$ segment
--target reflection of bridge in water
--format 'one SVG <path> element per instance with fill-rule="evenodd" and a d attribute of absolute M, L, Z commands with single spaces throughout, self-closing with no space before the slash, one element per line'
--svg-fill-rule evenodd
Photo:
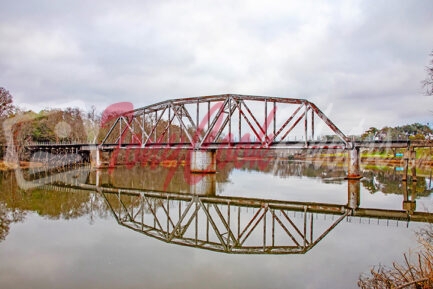
<path fill-rule="evenodd" d="M 302 254 L 308 252 L 332 230 L 345 219 L 359 218 L 369 224 L 371 220 L 393 220 L 405 222 L 433 222 L 433 214 L 415 211 L 415 196 L 410 196 L 406 193 L 403 197 L 401 210 L 390 210 L 370 208 L 363 208 L 360 203 L 360 181 L 349 179 L 347 189 L 347 202 L 343 204 L 287 201 L 239 197 L 217 196 L 214 191 L 206 194 L 170 192 L 131 187 L 115 187 L 101 176 L 101 171 L 92 172 L 93 176 L 89 177 L 90 169 L 86 168 L 51 175 L 38 172 L 37 179 L 33 180 L 34 184 L 40 183 L 45 189 L 71 192 L 87 190 L 100 192 L 119 224 L 133 230 L 165 242 L 227 253 L 242 254 Z"/>

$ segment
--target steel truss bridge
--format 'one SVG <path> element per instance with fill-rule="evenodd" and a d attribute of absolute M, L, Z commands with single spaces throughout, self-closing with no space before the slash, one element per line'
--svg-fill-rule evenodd
<path fill-rule="evenodd" d="M 297 99 L 230 94 L 218 95 L 169 100 L 147 106 L 112 116 L 114 121 L 100 145 L 101 148 L 117 147 L 142 148 L 176 148 L 200 150 L 205 149 L 236 148 L 336 148 L 346 149 L 353 146 L 349 138 L 343 134 L 337 126 L 314 104 L 304 99 Z M 326 133 L 336 137 L 330 142 L 317 140 L 317 135 Z M 294 138 L 295 132 L 300 138 Z"/>
<path fill-rule="evenodd" d="M 388 141 L 355 141 L 346 136 L 316 105 L 304 99 L 299 99 L 230 94 L 168 100 L 129 111 L 109 111 L 103 115 L 103 125 L 107 130 L 100 144 L 72 143 L 30 143 L 25 146 L 25 150 L 32 155 L 32 161 L 47 163 L 53 166 L 92 162 L 92 152 L 98 152 L 96 157 L 99 162 L 99 151 L 112 151 L 118 149 L 185 149 L 197 151 L 201 150 L 232 149 L 337 149 L 353 151 L 360 148 L 378 149 L 403 148 L 411 150 L 417 147 L 433 147 L 433 141 L 386 140 Z M 6 145 L 4 149 L 15 151 L 15 147 Z M 358 154 L 350 158 L 355 161 L 360 158 Z M 320 138 L 326 135 L 326 140 Z"/>
<path fill-rule="evenodd" d="M 354 141 L 347 136 L 313 103 L 304 99 L 228 94 L 205 96 L 168 100 L 126 112 L 114 111 L 105 115 L 105 125 L 111 124 L 110 128 L 100 144 L 100 148 L 126 147 L 131 148 L 176 148 L 200 150 L 205 149 L 238 148 L 266 148 L 331 149 L 351 149 L 355 147 L 372 148 L 393 148 L 428 147 L 433 146 L 433 142 L 428 141 L 391 140 L 381 141 Z M 318 139 L 326 135 L 328 140 Z M 111 122 L 106 120 L 111 118 Z"/>

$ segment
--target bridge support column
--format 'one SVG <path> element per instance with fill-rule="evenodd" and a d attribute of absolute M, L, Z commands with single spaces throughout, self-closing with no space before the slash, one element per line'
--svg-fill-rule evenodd
<path fill-rule="evenodd" d="M 416 172 L 416 151 L 412 148 L 411 152 L 410 150 L 411 160 L 411 166 L 412 178 L 412 182 L 416 182 L 417 181 Z"/>
<path fill-rule="evenodd" d="M 203 174 L 195 173 L 190 175 L 190 193 L 194 195 L 207 196 L 215 196 L 216 194 L 216 174 L 209 174 L 211 173 Z"/>
<path fill-rule="evenodd" d="M 412 181 L 415 182 L 417 181 L 416 174 L 416 152 L 412 147 L 405 152 L 403 157 L 404 159 L 404 171 L 402 179 L 402 181 L 407 181 L 409 172 L 408 173 L 409 168 L 409 164 L 410 164 L 410 168 L 412 175 Z"/>
<path fill-rule="evenodd" d="M 350 179 L 357 180 L 362 178 L 362 177 L 360 173 L 360 152 L 359 147 L 354 147 L 354 148 L 348 151 L 348 172 L 347 179 L 352 180 Z"/>
<path fill-rule="evenodd" d="M 410 199 L 408 189 L 407 182 L 403 182 L 403 199 L 402 208 L 408 212 L 411 213 L 416 210 L 416 200 L 415 202 L 416 194 L 416 182 L 413 182 L 412 185 L 412 190 Z"/>
<path fill-rule="evenodd" d="M 349 179 L 348 182 L 348 207 L 353 210 L 358 208 L 360 204 L 360 182 L 359 180 Z"/>
<path fill-rule="evenodd" d="M 99 149 L 95 149 L 90 151 L 90 158 L 91 168 L 100 168 L 101 166 L 100 154 L 100 150 Z"/>
<path fill-rule="evenodd" d="M 191 172 L 196 173 L 215 173 L 216 171 L 216 151 L 214 150 L 192 150 L 190 156 L 190 168 Z"/>

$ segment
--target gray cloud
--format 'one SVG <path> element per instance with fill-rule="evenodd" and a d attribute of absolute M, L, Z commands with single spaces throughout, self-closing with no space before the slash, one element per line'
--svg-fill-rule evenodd
<path fill-rule="evenodd" d="M 235 93 L 303 98 L 307 98 L 324 108 L 333 103 L 332 119 L 347 133 L 362 122 L 364 127 L 397 124 L 415 121 L 426 122 L 431 118 L 429 106 L 433 99 L 423 96 L 420 82 L 425 76 L 425 68 L 429 60 L 428 55 L 433 48 L 433 1 L 373 1 L 343 1 L 318 3 L 314 1 L 274 1 L 270 4 L 252 0 L 239 2 L 187 1 L 180 3 L 173 1 L 127 1 L 121 5 L 114 1 L 27 1 L 26 6 L 16 1 L 3 1 L 0 13 L 0 85 L 10 90 L 17 103 L 32 107 L 57 106 L 78 101 L 89 107 L 94 104 L 101 110 L 109 104 L 120 101 L 129 101 L 138 107 L 164 99 L 223 93 Z"/>

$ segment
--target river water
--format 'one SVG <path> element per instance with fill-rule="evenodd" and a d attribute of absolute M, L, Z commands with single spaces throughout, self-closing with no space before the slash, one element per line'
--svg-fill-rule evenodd
<path fill-rule="evenodd" d="M 433 209 L 431 176 L 429 171 L 420 171 L 415 182 L 402 183 L 400 169 L 391 167 L 363 167 L 363 180 L 350 182 L 344 179 L 345 167 L 334 164 L 269 159 L 265 160 L 250 160 L 241 164 L 227 163 L 219 165 L 217 175 L 191 175 L 187 166 L 172 162 L 142 166 L 120 166 L 114 169 L 93 170 L 88 167 L 74 168 L 68 171 L 34 169 L 1 173 L 0 212 L 1 229 L 0 254 L 0 288 L 269 288 L 356 288 L 360 274 L 367 273 L 374 266 L 402 261 L 404 253 L 418 248 L 417 233 L 429 226 L 424 220 L 432 217 L 427 213 Z"/>

